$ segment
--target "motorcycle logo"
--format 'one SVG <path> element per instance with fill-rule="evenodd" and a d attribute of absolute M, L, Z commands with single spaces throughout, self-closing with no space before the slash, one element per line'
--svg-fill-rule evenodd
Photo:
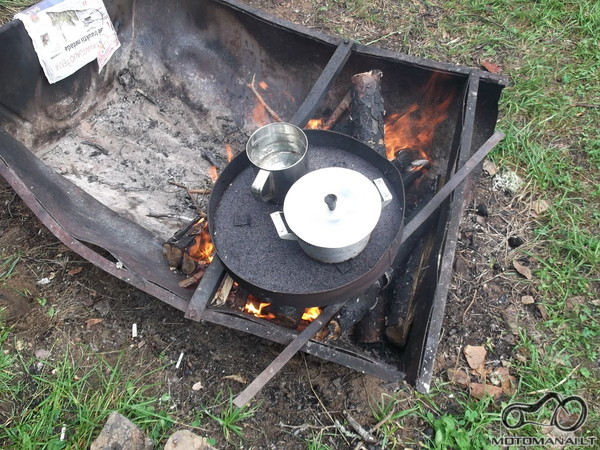
<path fill-rule="evenodd" d="M 562 431 L 569 432 L 575 431 L 583 425 L 587 417 L 588 411 L 587 405 L 581 397 L 573 395 L 563 398 L 557 393 L 553 392 L 549 392 L 536 402 L 532 404 L 524 403 L 514 403 L 507 406 L 502 412 L 501 419 L 504 426 L 509 429 L 517 429 L 527 424 L 531 424 L 543 426 L 552 426 L 557 428 Z M 557 402 L 551 418 L 550 423 L 541 423 L 533 421 L 525 421 L 525 414 L 530 413 L 534 413 L 541 409 L 545 404 L 552 401 Z M 569 414 L 567 407 L 568 404 L 574 405 L 579 405 L 578 417 L 574 424 L 561 423 L 560 411 Z"/>

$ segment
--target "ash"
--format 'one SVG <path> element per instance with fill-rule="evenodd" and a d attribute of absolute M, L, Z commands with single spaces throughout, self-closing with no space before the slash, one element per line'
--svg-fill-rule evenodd
<path fill-rule="evenodd" d="M 185 190 L 168 182 L 173 181 L 192 189 L 209 189 L 213 186 L 208 170 L 214 163 L 219 171 L 227 165 L 225 145 L 230 145 L 235 155 L 243 150 L 246 140 L 256 126 L 238 118 L 219 100 L 209 80 L 204 83 L 205 88 L 192 97 L 182 85 L 164 76 L 159 87 L 142 81 L 125 68 L 119 74 L 113 90 L 87 119 L 71 130 L 59 141 L 41 148 L 38 155 L 44 162 L 108 207 L 146 228 L 162 239 L 169 237 L 206 207 L 209 195 L 195 195 L 192 199 Z M 203 104 L 196 99 L 199 93 L 204 97 Z M 202 85 L 202 79 L 196 85 Z"/>

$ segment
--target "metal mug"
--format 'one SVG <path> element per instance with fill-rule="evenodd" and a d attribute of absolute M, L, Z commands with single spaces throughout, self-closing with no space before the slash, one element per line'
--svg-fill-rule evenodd
<path fill-rule="evenodd" d="M 251 163 L 258 169 L 258 173 L 251 187 L 252 194 L 258 201 L 282 203 L 291 185 L 308 172 L 307 155 L 308 141 L 304 132 L 296 126 L 288 123 L 278 122 L 266 125 L 260 128 L 252 134 L 247 143 L 246 148 L 247 155 Z"/>

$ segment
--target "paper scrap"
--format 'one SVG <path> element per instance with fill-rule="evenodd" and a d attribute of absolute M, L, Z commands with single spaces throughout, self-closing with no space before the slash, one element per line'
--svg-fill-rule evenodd
<path fill-rule="evenodd" d="M 96 59 L 101 70 L 116 50 L 120 47 L 120 43 L 104 4 L 102 0 L 45 0 L 15 15 L 15 19 L 21 20 L 31 39 L 41 65 L 50 84 L 55 83 L 69 76 L 88 63 Z"/>

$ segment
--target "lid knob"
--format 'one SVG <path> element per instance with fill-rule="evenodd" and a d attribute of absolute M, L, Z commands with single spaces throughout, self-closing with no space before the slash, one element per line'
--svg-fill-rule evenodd
<path fill-rule="evenodd" d="M 329 194 L 325 196 L 324 200 L 328 207 L 330 211 L 332 211 L 336 208 L 337 196 L 334 194 Z"/>

